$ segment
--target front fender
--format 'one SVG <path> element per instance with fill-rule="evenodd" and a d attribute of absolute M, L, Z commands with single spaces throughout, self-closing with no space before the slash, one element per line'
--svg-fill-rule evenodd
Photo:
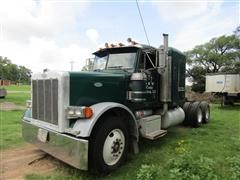
<path fill-rule="evenodd" d="M 92 105 L 91 107 L 93 111 L 93 116 L 89 119 L 79 119 L 74 125 L 72 130 L 80 132 L 77 136 L 80 137 L 89 137 L 91 133 L 94 126 L 99 119 L 103 114 L 104 113 L 113 108 L 121 108 L 125 110 L 130 114 L 134 121 L 134 126 L 133 134 L 136 138 L 138 141 L 139 134 L 138 129 L 138 125 L 136 119 L 134 115 L 129 108 L 121 104 L 112 102 L 102 102 L 104 103 L 100 103 Z"/>

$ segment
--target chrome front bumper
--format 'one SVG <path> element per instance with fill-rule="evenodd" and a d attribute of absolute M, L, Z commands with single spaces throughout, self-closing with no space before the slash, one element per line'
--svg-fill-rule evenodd
<path fill-rule="evenodd" d="M 46 142 L 44 142 L 40 141 L 38 136 L 39 132 L 39 129 L 43 129 L 32 124 L 31 123 L 24 120 L 23 121 L 23 127 L 22 131 L 23 137 L 26 141 L 36 146 L 47 153 L 66 163 L 79 169 L 86 170 L 88 169 L 88 140 L 83 139 L 79 139 L 68 135 L 62 134 L 52 131 L 48 129 L 44 129 L 44 130 L 48 132 L 47 134 L 47 138 Z"/>

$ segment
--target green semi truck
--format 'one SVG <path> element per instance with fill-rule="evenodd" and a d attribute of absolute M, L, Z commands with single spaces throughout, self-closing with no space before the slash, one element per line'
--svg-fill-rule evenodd
<path fill-rule="evenodd" d="M 139 44 L 128 38 L 129 45 L 122 44 L 116 45 L 111 44 L 93 53 L 95 55 L 93 66 L 89 72 L 70 72 L 48 71 L 41 73 L 37 73 L 32 76 L 32 94 L 31 99 L 27 104 L 28 107 L 23 118 L 23 136 L 26 141 L 31 143 L 53 156 L 79 169 L 86 170 L 90 169 L 99 172 L 111 172 L 120 166 L 126 159 L 128 153 L 139 153 L 138 143 L 140 137 L 155 140 L 167 134 L 167 129 L 178 124 L 182 124 L 193 127 L 198 127 L 204 123 L 208 123 L 210 119 L 210 109 L 208 103 L 204 102 L 188 102 L 185 97 L 185 70 L 186 58 L 184 54 L 173 48 L 168 47 L 168 34 L 163 34 L 164 42 L 158 49 L 148 45 Z"/>

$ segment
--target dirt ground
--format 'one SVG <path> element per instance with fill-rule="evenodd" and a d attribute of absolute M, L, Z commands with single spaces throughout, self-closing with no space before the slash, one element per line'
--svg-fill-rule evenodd
<path fill-rule="evenodd" d="M 24 106 L 19 106 L 14 103 L 10 102 L 2 102 L 4 103 L 0 103 L 0 110 L 10 111 L 11 110 L 17 110 L 15 109 L 19 110 L 23 110 L 27 108 Z"/>
<path fill-rule="evenodd" d="M 213 102 L 220 102 L 220 98 L 219 97 L 215 97 L 212 95 L 210 94 L 212 93 L 197 93 L 192 91 L 188 91 L 187 93 L 186 91 L 186 98 L 190 101 L 206 101 L 210 103 Z"/>
<path fill-rule="evenodd" d="M 57 160 L 52 157 L 48 155 L 42 151 L 31 145 L 26 145 L 25 147 L 19 148 L 14 149 L 4 150 L 0 153 L 0 180 L 4 180 L 13 179 L 19 180 L 24 179 L 24 176 L 28 174 L 34 174 L 32 173 L 43 174 L 47 174 L 51 172 L 56 169 L 56 168 L 59 163 Z"/>

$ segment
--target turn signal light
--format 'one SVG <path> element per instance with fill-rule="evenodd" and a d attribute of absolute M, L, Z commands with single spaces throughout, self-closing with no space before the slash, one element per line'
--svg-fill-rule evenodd
<path fill-rule="evenodd" d="M 91 118 L 93 114 L 93 110 L 89 107 L 85 107 L 84 110 L 85 119 L 86 118 Z"/>

